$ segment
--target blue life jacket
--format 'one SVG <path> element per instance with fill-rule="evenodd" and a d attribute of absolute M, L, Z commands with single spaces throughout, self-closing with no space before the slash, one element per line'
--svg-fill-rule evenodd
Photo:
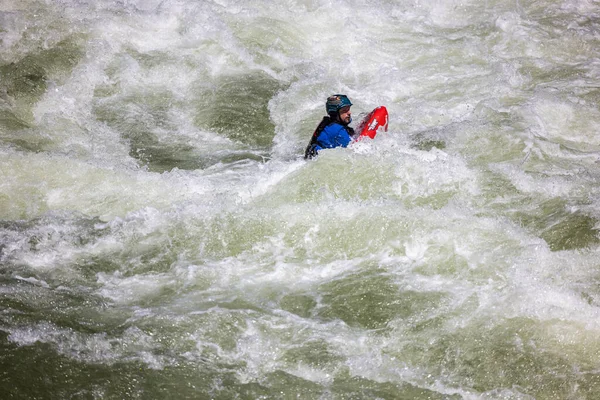
<path fill-rule="evenodd" d="M 312 158 L 317 155 L 319 150 L 338 147 L 347 147 L 351 141 L 355 131 L 349 127 L 333 121 L 329 116 L 323 118 L 323 119 L 313 134 L 311 141 L 307 147 L 305 153 L 305 159 Z"/>

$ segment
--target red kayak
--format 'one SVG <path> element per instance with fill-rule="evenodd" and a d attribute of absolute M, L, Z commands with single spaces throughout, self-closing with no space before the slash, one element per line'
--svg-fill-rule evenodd
<path fill-rule="evenodd" d="M 379 106 L 370 113 L 359 123 L 355 132 L 359 132 L 359 138 L 366 136 L 372 139 L 375 137 L 379 128 L 383 128 L 387 133 L 388 125 L 388 114 L 387 110 L 385 106 Z"/>

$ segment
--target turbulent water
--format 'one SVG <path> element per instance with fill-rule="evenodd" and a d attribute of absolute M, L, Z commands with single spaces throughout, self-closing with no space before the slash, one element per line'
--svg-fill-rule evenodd
<path fill-rule="evenodd" d="M 597 0 L 445 0 L 284 0 L 275 2 L 258 0 L 1 0 L 0 13 L 0 398 L 18 399 L 595 399 L 600 391 L 600 5 Z M 354 121 L 378 105 L 385 105 L 390 113 L 389 131 L 347 147 L 323 151 L 316 160 L 304 161 L 303 150 L 323 114 L 326 96 L 345 92 L 353 102 Z"/>

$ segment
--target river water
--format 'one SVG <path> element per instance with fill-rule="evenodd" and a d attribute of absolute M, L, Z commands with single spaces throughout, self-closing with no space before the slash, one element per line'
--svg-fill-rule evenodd
<path fill-rule="evenodd" d="M 1 0 L 0 11 L 0 391 L 6 399 L 591 399 L 600 393 L 600 51 L 600 3 L 596 0 L 535 1 L 237 0 Z M 389 131 L 346 148 L 322 151 L 315 161 L 301 158 L 313 129 L 324 114 L 324 99 L 334 92 L 351 97 L 355 121 L 379 104 L 390 112 Z"/>

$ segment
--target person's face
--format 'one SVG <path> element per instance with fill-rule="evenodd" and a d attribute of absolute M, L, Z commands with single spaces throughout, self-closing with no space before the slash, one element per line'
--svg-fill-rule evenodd
<path fill-rule="evenodd" d="M 350 106 L 348 106 L 341 108 L 339 111 L 340 120 L 344 123 L 347 124 L 349 124 L 351 120 L 351 115 Z"/>

